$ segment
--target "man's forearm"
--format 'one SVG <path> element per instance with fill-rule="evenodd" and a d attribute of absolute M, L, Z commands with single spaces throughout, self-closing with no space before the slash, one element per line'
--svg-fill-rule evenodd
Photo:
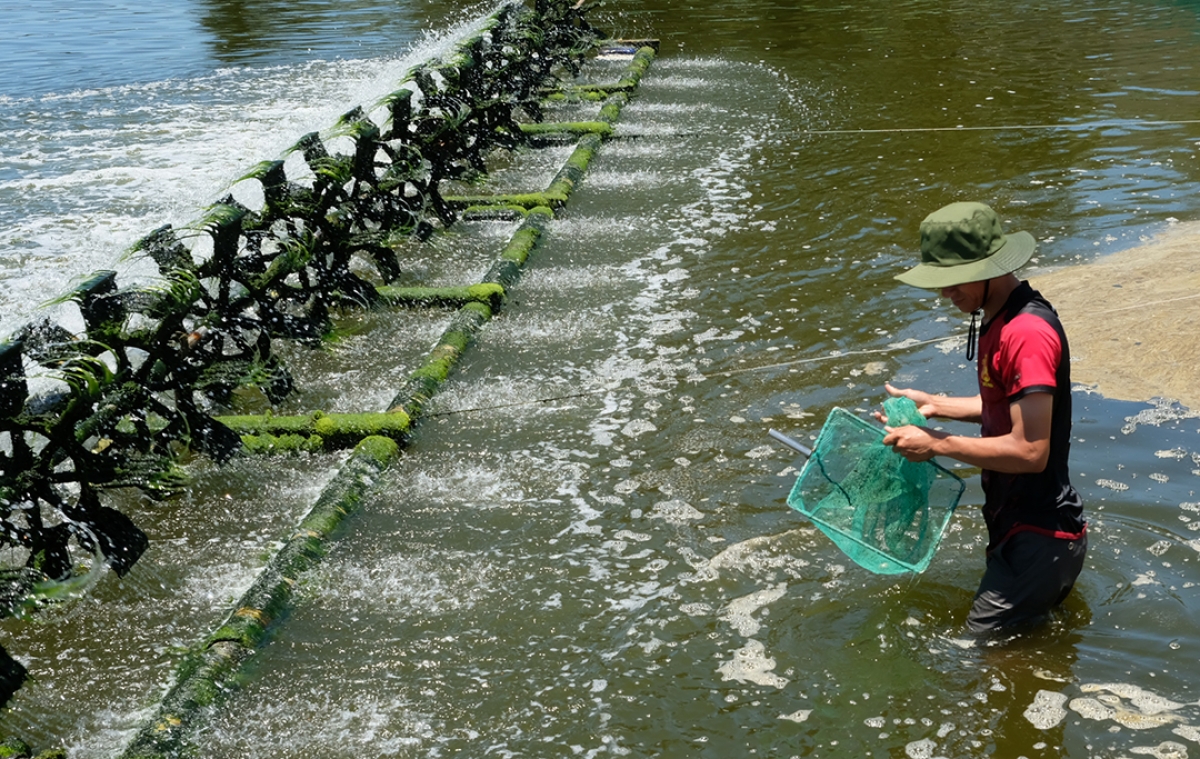
<path fill-rule="evenodd" d="M 949 420 L 978 423 L 982 422 L 982 403 L 980 395 L 972 397 L 933 396 L 930 400 L 934 408 L 934 417 Z"/>
<path fill-rule="evenodd" d="M 932 442 L 930 449 L 935 455 L 949 457 L 970 465 L 993 471 L 1018 474 L 1039 472 L 1045 469 L 1048 458 L 1048 441 L 1029 441 L 1013 435 L 983 438 L 942 433 Z"/>

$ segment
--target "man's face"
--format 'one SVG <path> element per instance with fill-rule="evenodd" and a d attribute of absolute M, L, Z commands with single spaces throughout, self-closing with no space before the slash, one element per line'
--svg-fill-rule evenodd
<path fill-rule="evenodd" d="M 978 281 L 942 288 L 941 293 L 942 297 L 951 300 L 954 306 L 965 313 L 970 313 L 983 308 L 986 285 L 986 281 Z"/>

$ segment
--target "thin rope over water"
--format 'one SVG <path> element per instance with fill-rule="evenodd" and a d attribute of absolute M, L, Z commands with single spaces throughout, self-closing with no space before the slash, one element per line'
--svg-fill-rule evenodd
<path fill-rule="evenodd" d="M 882 348 L 840 352 L 770 364 L 724 371 L 715 373 L 714 376 L 720 376 L 727 377 L 745 373 L 785 367 L 802 364 L 814 363 L 853 356 L 889 353 L 905 350 L 909 348 L 952 340 L 963 337 L 961 334 L 952 334 L 947 336 Z"/>
<path fill-rule="evenodd" d="M 801 130 L 800 134 L 817 135 L 845 135 L 868 134 L 907 133 L 989 131 L 1034 130 L 1089 130 L 1119 127 L 1172 126 L 1200 124 L 1200 119 L 1192 120 L 1162 120 L 1150 121 L 1124 120 L 1079 124 L 1044 124 L 1010 125 L 934 127 L 890 128 L 882 129 L 841 129 L 819 130 Z"/>
<path fill-rule="evenodd" d="M 1136 309 L 1142 309 L 1153 306 L 1200 298 L 1200 293 L 1196 294 L 1154 301 L 1144 302 L 1132 305 L 1097 311 L 1092 313 L 1096 315 L 1101 315 Z"/>
<path fill-rule="evenodd" d="M 962 338 L 962 334 L 952 334 L 948 336 L 883 348 L 841 352 L 771 364 L 717 372 L 708 376 L 725 378 L 741 374 L 803 364 L 816 363 L 824 361 L 855 356 L 897 352 L 910 348 Z M 512 402 L 487 406 L 437 411 L 426 415 L 436 417 L 540 404 L 591 396 L 615 390 L 620 388 L 606 385 L 593 390 L 581 391 L 559 396 Z M 612 380 L 601 380 L 607 382 Z"/>

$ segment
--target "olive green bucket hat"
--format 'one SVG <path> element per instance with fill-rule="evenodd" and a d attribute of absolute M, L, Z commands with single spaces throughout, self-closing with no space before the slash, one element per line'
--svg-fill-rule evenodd
<path fill-rule="evenodd" d="M 995 211 L 984 203 L 956 201 L 928 215 L 921 224 L 921 264 L 895 277 L 899 281 L 921 288 L 934 290 L 989 279 L 1011 273 L 1029 261 L 1038 246 L 1032 235 L 1024 231 L 1005 234 Z"/>

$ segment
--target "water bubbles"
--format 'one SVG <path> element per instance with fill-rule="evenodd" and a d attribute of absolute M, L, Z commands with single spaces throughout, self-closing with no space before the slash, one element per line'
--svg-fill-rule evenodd
<path fill-rule="evenodd" d="M 1161 540 L 1156 542 L 1147 549 L 1149 553 L 1155 556 L 1161 556 L 1167 552 L 1172 545 L 1172 541 Z"/>
<path fill-rule="evenodd" d="M 621 530 L 616 533 L 615 538 L 619 540 L 637 542 L 645 542 L 652 539 L 651 535 L 644 533 L 635 532 L 628 530 Z"/>
<path fill-rule="evenodd" d="M 812 710 L 798 710 L 792 713 L 784 715 L 780 715 L 779 719 L 800 723 L 807 721 L 812 713 Z"/>
<path fill-rule="evenodd" d="M 737 633 L 745 637 L 750 637 L 758 633 L 761 628 L 761 623 L 753 617 L 754 613 L 786 595 L 787 589 L 786 583 L 780 583 L 774 587 L 763 589 L 731 601 L 722 611 L 719 618 L 730 624 Z"/>
<path fill-rule="evenodd" d="M 1122 433 L 1128 435 L 1133 433 L 1139 425 L 1153 426 L 1157 427 L 1167 422 L 1200 417 L 1200 411 L 1193 410 L 1180 406 L 1176 401 L 1168 399 L 1155 399 L 1153 408 L 1146 409 L 1133 416 L 1126 418 L 1126 424 L 1122 428 Z"/>
<path fill-rule="evenodd" d="M 1063 708 L 1068 699 L 1065 694 L 1046 690 L 1039 690 L 1032 704 L 1024 711 L 1023 715 L 1034 727 L 1044 730 L 1055 726 L 1066 717 L 1067 711 Z"/>
<path fill-rule="evenodd" d="M 725 681 L 749 682 L 769 687 L 782 688 L 788 684 L 788 680 L 773 673 L 777 661 L 765 654 L 765 646 L 761 641 L 750 639 L 743 647 L 735 651 L 732 658 L 717 667 Z"/>
<path fill-rule="evenodd" d="M 1156 451 L 1154 455 L 1159 458 L 1170 459 L 1182 459 L 1188 456 L 1188 452 L 1181 448 L 1175 448 L 1173 449 Z"/>
<path fill-rule="evenodd" d="M 1177 735 L 1193 742 L 1200 743 L 1200 728 L 1186 725 L 1182 725 L 1173 728 L 1172 732 Z"/>
<path fill-rule="evenodd" d="M 625 425 L 621 430 L 622 434 L 631 438 L 636 438 L 645 433 L 657 431 L 657 427 L 653 423 L 648 420 L 632 420 Z"/>
<path fill-rule="evenodd" d="M 1101 478 L 1096 480 L 1096 484 L 1101 487 L 1118 492 L 1129 490 L 1129 485 L 1110 479 Z"/>
<path fill-rule="evenodd" d="M 670 524 L 681 525 L 704 518 L 704 514 L 687 503 L 680 500 L 669 500 L 659 502 L 655 504 L 648 515 L 651 519 L 661 519 Z"/>
<path fill-rule="evenodd" d="M 1186 746 L 1172 741 L 1166 741 L 1152 747 L 1133 747 L 1129 749 L 1132 754 L 1152 756 L 1158 759 L 1188 759 L 1188 754 Z"/>
<path fill-rule="evenodd" d="M 639 487 L 638 481 L 634 479 L 628 479 L 618 482 L 613 486 L 614 492 L 621 494 L 629 494 L 635 492 Z"/>
<path fill-rule="evenodd" d="M 908 743 L 905 747 L 905 755 L 911 759 L 931 759 L 937 748 L 937 744 L 930 739 L 926 738 Z"/>
<path fill-rule="evenodd" d="M 1072 699 L 1068 705 L 1070 710 L 1087 719 L 1098 721 L 1108 720 L 1112 718 L 1114 714 L 1114 710 L 1097 699 L 1086 697 Z"/>
<path fill-rule="evenodd" d="M 1080 688 L 1083 693 L 1097 693 L 1095 697 L 1085 697 L 1073 699 L 1070 704 L 1071 710 L 1089 719 L 1096 720 L 1110 720 L 1122 727 L 1137 730 L 1151 729 L 1182 721 L 1180 717 L 1173 713 L 1185 705 L 1159 696 L 1133 684 L 1121 683 L 1085 684 Z"/>
<path fill-rule="evenodd" d="M 778 449 L 774 446 L 770 445 L 761 445 L 747 452 L 745 456 L 752 459 L 761 459 L 773 456 Z"/>

